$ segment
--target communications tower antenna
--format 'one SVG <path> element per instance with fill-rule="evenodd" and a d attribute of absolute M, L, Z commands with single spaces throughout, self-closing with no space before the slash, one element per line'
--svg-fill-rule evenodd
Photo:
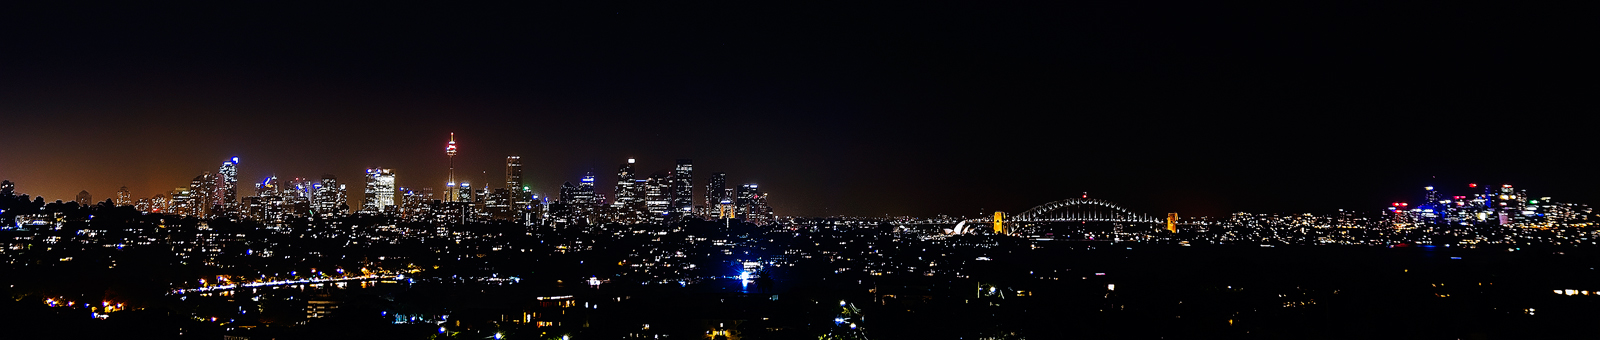
<path fill-rule="evenodd" d="M 446 153 L 448 157 L 448 162 L 449 168 L 447 188 L 446 201 L 451 202 L 455 202 L 459 200 L 459 193 L 455 188 L 456 182 L 454 178 L 453 158 L 457 153 L 457 146 L 454 138 L 454 134 L 450 132 L 450 138 L 446 148 Z"/>

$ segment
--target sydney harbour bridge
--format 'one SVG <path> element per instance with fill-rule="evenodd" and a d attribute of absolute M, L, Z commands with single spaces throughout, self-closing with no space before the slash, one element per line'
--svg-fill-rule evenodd
<path fill-rule="evenodd" d="M 1091 222 L 1145 224 L 1156 224 L 1167 223 L 1170 229 L 1172 224 L 1165 218 L 1160 218 L 1135 212 L 1110 201 L 1083 197 L 1055 201 L 1036 206 L 1020 213 L 1012 215 L 996 212 L 994 216 L 960 221 L 952 230 L 952 234 L 964 234 L 983 233 L 1006 234 L 1012 233 L 1021 226 L 1037 224 L 1067 222 Z"/>

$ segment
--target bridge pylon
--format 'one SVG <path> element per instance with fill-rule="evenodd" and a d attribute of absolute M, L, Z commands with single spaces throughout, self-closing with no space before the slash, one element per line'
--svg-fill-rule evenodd
<path fill-rule="evenodd" d="M 995 211 L 993 219 L 993 230 L 995 234 L 1004 234 L 1004 213 L 1000 211 Z"/>

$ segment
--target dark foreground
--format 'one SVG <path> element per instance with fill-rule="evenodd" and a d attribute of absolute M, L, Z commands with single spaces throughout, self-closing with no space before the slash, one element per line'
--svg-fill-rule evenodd
<path fill-rule="evenodd" d="M 1584 249 L 1444 248 L 1181 246 L 977 239 L 984 247 L 953 247 L 911 243 L 892 250 L 899 267 L 863 265 L 854 260 L 799 260 L 765 269 L 766 277 L 749 280 L 707 277 L 677 284 L 647 283 L 619 273 L 597 287 L 582 281 L 595 267 L 560 265 L 560 257 L 529 265 L 527 278 L 511 284 L 461 280 L 461 274 L 442 270 L 421 272 L 411 280 L 373 282 L 369 288 L 324 286 L 182 297 L 152 297 L 144 309 L 113 312 L 106 320 L 93 319 L 89 309 L 50 307 L 35 300 L 40 297 L 15 289 L 0 305 L 0 333 L 7 339 L 62 338 L 105 338 L 220 339 L 227 335 L 255 339 L 443 338 L 572 339 L 813 339 L 822 338 L 925 339 L 1532 339 L 1593 336 L 1592 320 L 1600 316 L 1599 253 Z M 338 310 L 326 318 L 306 318 L 307 300 L 338 301 Z M 728 259 L 707 256 L 703 268 Z"/>

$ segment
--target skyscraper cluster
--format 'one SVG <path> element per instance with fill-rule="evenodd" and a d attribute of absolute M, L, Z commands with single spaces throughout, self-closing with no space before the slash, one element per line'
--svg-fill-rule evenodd
<path fill-rule="evenodd" d="M 613 201 L 605 202 L 602 194 L 595 192 L 596 185 L 594 175 L 584 175 L 575 186 L 570 181 L 564 184 L 558 201 L 550 205 L 550 218 L 556 223 L 613 223 L 626 224 L 649 223 L 661 224 L 688 218 L 714 219 L 737 218 L 759 223 L 772 223 L 775 218 L 765 199 L 766 195 L 760 192 L 755 184 L 746 184 L 738 193 L 727 187 L 725 173 L 714 173 L 708 181 L 703 197 L 696 198 L 692 159 L 678 159 L 671 171 L 659 171 L 643 178 L 636 172 L 637 160 L 631 158 L 618 167 L 614 189 Z M 705 202 L 701 206 L 695 202 Z"/>
<path fill-rule="evenodd" d="M 745 184 L 737 188 L 728 187 L 726 173 L 713 173 L 706 184 L 704 196 L 696 197 L 692 160 L 680 158 L 671 169 L 640 177 L 635 171 L 636 160 L 630 158 L 620 166 L 611 201 L 599 188 L 597 177 L 590 172 L 574 182 L 564 182 L 554 202 L 543 200 L 524 183 L 522 157 L 513 154 L 505 158 L 504 187 L 497 188 L 461 181 L 454 172 L 454 158 L 460 150 L 452 133 L 445 149 L 448 173 L 442 195 L 437 198 L 433 189 L 399 187 L 396 170 L 382 167 L 367 168 L 364 173 L 363 198 L 358 204 L 349 202 L 348 186 L 329 173 L 317 179 L 293 178 L 285 182 L 276 176 L 269 176 L 254 185 L 254 195 L 242 196 L 238 191 L 239 157 L 224 160 L 215 172 L 205 172 L 193 178 L 187 186 L 148 198 L 134 199 L 126 187 L 122 187 L 112 201 L 117 206 L 131 206 L 140 211 L 211 219 L 252 220 L 268 223 L 281 223 L 293 219 L 337 217 L 355 214 L 390 217 L 400 221 L 437 223 L 510 222 L 532 225 L 667 223 L 687 218 L 718 219 L 743 219 L 765 224 L 776 221 L 764 195 L 755 184 Z M 76 199 L 80 205 L 96 204 L 85 190 Z"/>
<path fill-rule="evenodd" d="M 1573 223 L 1584 220 L 1593 211 L 1587 205 L 1556 202 L 1550 197 L 1533 197 L 1525 190 L 1517 189 L 1508 183 L 1497 187 L 1474 184 L 1468 184 L 1469 190 L 1480 191 L 1466 195 L 1444 195 L 1432 186 L 1425 187 L 1424 198 L 1421 204 L 1413 206 L 1405 202 L 1396 202 L 1387 208 L 1391 220 L 1396 226 L 1405 227 L 1419 225 L 1467 225 L 1490 224 L 1510 226 L 1534 226 Z"/>

